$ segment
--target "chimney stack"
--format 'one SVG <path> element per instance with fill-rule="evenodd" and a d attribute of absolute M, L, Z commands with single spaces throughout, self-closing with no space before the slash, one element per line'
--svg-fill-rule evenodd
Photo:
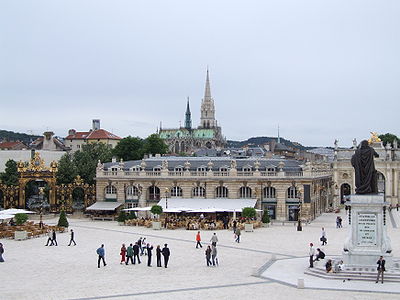
<path fill-rule="evenodd" d="M 92 122 L 92 129 L 93 131 L 101 129 L 100 128 L 100 119 L 93 119 Z"/>

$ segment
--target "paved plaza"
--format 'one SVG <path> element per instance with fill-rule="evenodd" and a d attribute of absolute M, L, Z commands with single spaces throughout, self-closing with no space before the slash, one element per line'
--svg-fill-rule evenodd
<path fill-rule="evenodd" d="M 1 299 L 74 299 L 78 300 L 101 299 L 241 299 L 317 299 L 399 299 L 400 291 L 396 284 L 388 283 L 377 285 L 373 282 L 346 282 L 330 281 L 326 284 L 319 279 L 302 276 L 305 280 L 306 289 L 297 289 L 294 284 L 302 270 L 308 267 L 308 242 L 318 245 L 322 226 L 326 228 L 329 244 L 323 248 L 328 257 L 340 255 L 347 230 L 346 219 L 343 212 L 344 228 L 335 229 L 335 219 L 338 214 L 323 214 L 311 224 L 304 226 L 302 232 L 297 232 L 293 224 L 275 225 L 249 233 L 243 232 L 240 244 L 235 243 L 232 231 L 216 231 L 219 239 L 218 248 L 219 267 L 207 267 L 205 263 L 204 245 L 202 249 L 195 249 L 195 231 L 177 230 L 165 230 L 157 231 L 141 227 L 120 226 L 115 222 L 92 221 L 85 219 L 69 219 L 71 228 L 75 230 L 77 246 L 68 247 L 69 233 L 58 234 L 58 247 L 45 247 L 46 237 L 36 238 L 24 241 L 1 240 L 5 247 L 5 263 L 0 264 L 1 281 Z M 145 237 L 154 246 L 168 243 L 171 253 L 169 268 L 157 268 L 154 260 L 151 268 L 146 266 L 147 257 L 143 256 L 142 265 L 120 265 L 120 248 L 122 243 L 126 244 L 137 241 L 141 237 Z M 399 257 L 398 249 L 400 245 L 399 230 L 389 223 L 388 232 L 391 238 L 395 256 Z M 105 245 L 107 266 L 98 269 L 96 250 L 103 242 Z M 203 242 L 207 245 L 213 231 L 201 231 Z M 267 264 L 273 256 L 278 260 L 270 266 Z M 47 223 L 56 223 L 55 218 Z"/>

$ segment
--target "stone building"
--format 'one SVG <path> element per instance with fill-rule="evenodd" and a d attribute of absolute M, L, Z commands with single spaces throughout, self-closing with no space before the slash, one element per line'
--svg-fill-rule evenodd
<path fill-rule="evenodd" d="M 205 92 L 203 100 L 202 98 L 200 124 L 197 128 L 193 128 L 190 108 L 188 100 L 186 109 L 184 127 L 168 129 L 159 127 L 159 135 L 169 147 L 170 153 L 184 153 L 191 154 L 197 150 L 204 148 L 212 149 L 225 147 L 226 141 L 222 135 L 221 127 L 219 127 L 215 116 L 215 109 L 214 100 L 211 96 L 209 77 L 209 73 L 207 69 Z"/>
<path fill-rule="evenodd" d="M 92 122 L 92 129 L 88 131 L 76 131 L 75 129 L 71 129 L 68 131 L 68 135 L 65 139 L 65 145 L 73 152 L 80 150 L 82 147 L 82 145 L 93 143 L 102 143 L 108 145 L 110 145 L 113 149 L 121 139 L 120 137 L 106 130 L 100 128 L 100 120 L 95 118 Z"/>
<path fill-rule="evenodd" d="M 257 199 L 256 207 L 260 209 L 267 209 L 272 219 L 296 221 L 300 212 L 302 219 L 311 220 L 332 206 L 331 190 L 332 172 L 329 164 L 320 163 L 300 165 L 298 161 L 283 159 L 250 158 L 234 160 L 228 157 L 161 157 L 157 156 L 137 161 L 119 162 L 115 161 L 98 165 L 96 176 L 96 190 L 98 202 L 107 201 L 119 202 L 127 207 L 138 206 L 142 207 L 154 205 L 162 198 L 203 199 L 232 199 Z"/>
<path fill-rule="evenodd" d="M 384 147 L 382 142 L 374 136 L 369 140 L 370 144 L 379 155 L 379 158 L 375 158 L 375 167 L 378 173 L 377 175 L 378 181 L 378 191 L 384 194 L 387 202 L 393 205 L 399 204 L 399 197 L 400 187 L 399 183 L 400 177 L 400 150 L 396 141 L 392 145 L 389 143 Z M 358 146 L 356 141 L 354 138 L 352 148 L 339 148 L 336 140 L 335 143 L 333 169 L 334 193 L 334 202 L 336 206 L 342 203 L 346 200 L 346 196 L 355 193 L 355 176 L 354 169 L 351 164 L 351 158 Z"/>

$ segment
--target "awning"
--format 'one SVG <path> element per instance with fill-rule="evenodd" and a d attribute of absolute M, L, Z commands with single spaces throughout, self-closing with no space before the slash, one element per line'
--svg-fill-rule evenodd
<path fill-rule="evenodd" d="M 8 209 L 0 211 L 0 214 L 14 215 L 19 213 L 28 214 L 33 214 L 36 212 L 25 210 L 26 209 L 22 209 L 10 208 L 12 209 Z"/>
<path fill-rule="evenodd" d="M 122 205 L 122 203 L 116 202 L 108 202 L 100 201 L 102 202 L 97 202 L 90 206 L 86 208 L 86 210 L 90 210 L 107 211 L 112 211 Z"/>
<path fill-rule="evenodd" d="M 201 212 L 241 212 L 244 207 L 253 207 L 256 205 L 257 199 L 238 199 L 216 198 L 167 198 L 167 204 L 168 210 L 178 210 L 184 208 L 188 212 L 192 211 Z M 165 197 L 159 201 L 158 205 L 162 206 L 164 212 L 166 209 L 166 202 Z"/>
<path fill-rule="evenodd" d="M 151 209 L 151 207 L 133 207 L 135 208 L 122 209 L 125 211 L 150 211 Z"/>
<path fill-rule="evenodd" d="M 0 214 L 0 220 L 4 220 L 14 218 L 15 215 L 4 214 Z"/>

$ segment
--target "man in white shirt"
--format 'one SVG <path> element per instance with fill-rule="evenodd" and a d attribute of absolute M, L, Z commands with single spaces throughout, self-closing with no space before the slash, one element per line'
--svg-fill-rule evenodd
<path fill-rule="evenodd" d="M 313 268 L 313 264 L 314 260 L 313 258 L 315 254 L 315 250 L 313 246 L 313 243 L 310 243 L 309 254 L 309 268 Z"/>

